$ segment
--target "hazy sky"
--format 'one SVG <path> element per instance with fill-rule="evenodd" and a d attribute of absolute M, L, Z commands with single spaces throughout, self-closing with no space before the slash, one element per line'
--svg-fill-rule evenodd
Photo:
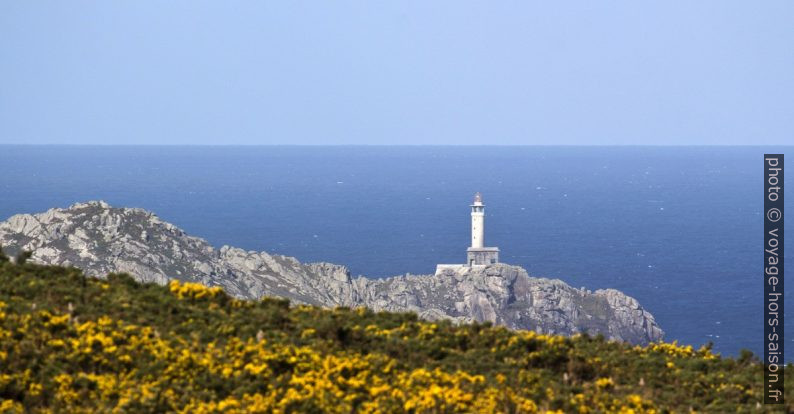
<path fill-rule="evenodd" d="M 19 1 L 0 1 L 0 143 L 115 144 L 778 144 L 794 142 L 794 1 L 559 2 L 555 1 L 353 1 Z"/>

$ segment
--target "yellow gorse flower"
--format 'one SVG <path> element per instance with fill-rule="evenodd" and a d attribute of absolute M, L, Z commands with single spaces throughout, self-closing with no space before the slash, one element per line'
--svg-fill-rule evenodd
<path fill-rule="evenodd" d="M 181 282 L 177 280 L 171 280 L 168 286 L 171 293 L 175 294 L 178 298 L 183 299 L 187 298 L 192 299 L 212 298 L 223 292 L 222 287 L 207 287 L 204 285 L 199 283 L 185 282 Z"/>
<path fill-rule="evenodd" d="M 51 412 L 326 413 L 529 413 L 552 412 L 595 413 L 651 413 L 671 411 L 667 401 L 654 401 L 667 383 L 696 395 L 713 395 L 709 401 L 759 401 L 760 395 L 737 373 L 719 368 L 724 361 L 706 346 L 698 350 L 673 342 L 634 346 L 581 336 L 570 337 L 510 330 L 485 324 L 457 326 L 445 321 L 427 322 L 410 315 L 376 314 L 366 308 L 323 310 L 307 305 L 290 305 L 272 299 L 248 301 L 227 297 L 220 288 L 173 281 L 165 288 L 150 286 L 123 291 L 110 280 L 95 281 L 94 292 L 116 299 L 114 314 L 76 293 L 59 306 L 33 306 L 7 294 L 0 303 L 0 394 L 23 397 L 0 401 L 0 412 Z M 155 308 L 135 303 L 134 289 L 163 299 Z M 715 403 L 704 411 L 725 411 Z"/>

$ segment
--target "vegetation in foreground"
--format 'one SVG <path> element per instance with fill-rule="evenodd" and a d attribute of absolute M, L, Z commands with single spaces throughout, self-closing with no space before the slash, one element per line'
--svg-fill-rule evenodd
<path fill-rule="evenodd" d="M 772 406 L 761 406 L 762 366 L 747 352 L 737 359 L 719 357 L 706 347 L 699 349 L 662 342 L 640 347 L 582 335 L 571 338 L 513 331 L 487 324 L 454 325 L 419 321 L 414 314 L 375 312 L 364 309 L 324 309 L 308 306 L 291 306 L 284 300 L 243 301 L 229 297 L 220 288 L 173 281 L 169 286 L 137 283 L 128 275 L 112 274 L 105 280 L 88 278 L 75 268 L 10 263 L 0 252 L 0 412 L 145 412 L 232 413 L 250 412 L 299 413 L 403 412 L 424 413 L 473 412 L 533 413 L 538 412 L 616 412 L 627 413 L 772 411 Z"/>

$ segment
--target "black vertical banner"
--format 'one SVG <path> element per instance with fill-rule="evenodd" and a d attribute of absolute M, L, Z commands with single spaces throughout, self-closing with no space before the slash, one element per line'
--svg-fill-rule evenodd
<path fill-rule="evenodd" d="M 765 154 L 764 159 L 764 369 L 764 404 L 783 404 L 784 378 L 783 370 L 784 364 L 784 261 L 783 253 L 784 247 L 784 158 L 783 154 Z"/>

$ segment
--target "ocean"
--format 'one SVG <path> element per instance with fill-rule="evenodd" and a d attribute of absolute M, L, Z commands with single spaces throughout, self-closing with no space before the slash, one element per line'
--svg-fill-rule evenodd
<path fill-rule="evenodd" d="M 697 346 L 712 341 L 716 351 L 733 356 L 745 347 L 760 355 L 763 344 L 763 254 L 763 152 L 783 152 L 791 148 L 733 147 L 386 147 L 377 146 L 327 147 L 281 146 L 274 147 L 0 146 L 0 220 L 18 213 L 36 213 L 82 201 L 102 199 L 114 206 L 142 207 L 219 247 L 224 244 L 296 257 L 303 262 L 325 261 L 347 265 L 353 274 L 379 278 L 403 273 L 432 274 L 437 263 L 464 263 L 469 239 L 469 205 L 475 192 L 481 192 L 486 206 L 486 245 L 501 248 L 501 261 L 525 267 L 532 276 L 559 278 L 573 286 L 591 289 L 616 288 L 639 300 L 666 332 L 666 340 Z M 786 360 L 792 361 L 793 345 L 787 347 Z M 790 242 L 784 254 L 792 257 Z"/>

